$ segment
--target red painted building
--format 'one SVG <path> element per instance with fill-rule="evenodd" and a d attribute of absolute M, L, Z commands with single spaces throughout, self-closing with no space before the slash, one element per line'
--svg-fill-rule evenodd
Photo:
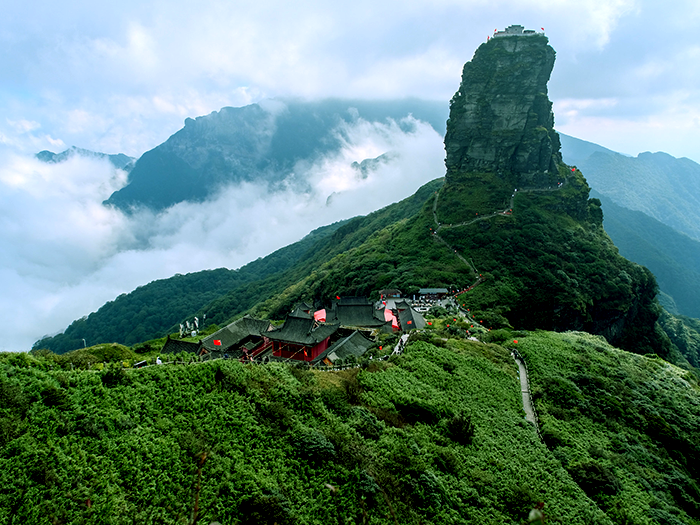
<path fill-rule="evenodd" d="M 339 324 L 318 324 L 312 316 L 302 316 L 296 312 L 288 316 L 283 326 L 279 329 L 266 333 L 267 338 L 273 343 L 273 356 L 303 361 L 311 361 L 329 348 L 331 336 L 337 332 Z"/>

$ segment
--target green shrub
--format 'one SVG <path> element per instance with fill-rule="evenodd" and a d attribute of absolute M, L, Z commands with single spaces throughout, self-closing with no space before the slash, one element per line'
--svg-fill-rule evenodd
<path fill-rule="evenodd" d="M 448 420 L 447 427 L 447 432 L 449 437 L 456 442 L 466 446 L 471 444 L 473 438 L 475 433 L 475 429 L 470 415 L 461 411 Z"/>
<path fill-rule="evenodd" d="M 336 454 L 335 448 L 325 435 L 316 430 L 307 428 L 301 428 L 292 434 L 292 441 L 298 456 L 315 464 L 322 464 L 334 458 Z"/>

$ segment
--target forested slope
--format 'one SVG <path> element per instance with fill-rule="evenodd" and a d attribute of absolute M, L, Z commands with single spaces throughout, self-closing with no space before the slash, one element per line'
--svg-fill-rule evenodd
<path fill-rule="evenodd" d="M 191 365 L 165 365 L 126 371 L 119 362 L 100 370 L 62 369 L 56 358 L 17 354 L 0 355 L 0 520 L 9 523 L 169 523 L 200 522 L 263 524 L 352 523 L 448 524 L 475 523 L 521 524 L 537 501 L 543 501 L 548 524 L 698 524 L 697 454 L 700 389 L 694 376 L 657 359 L 632 355 L 609 347 L 602 339 L 583 334 L 487 332 L 491 344 L 465 340 L 463 322 L 438 319 L 399 356 L 340 372 L 305 371 L 284 364 L 248 365 L 223 360 Z M 546 443 L 524 419 L 517 369 L 507 347 L 516 346 L 527 359 Z M 115 348 L 114 360 L 124 358 Z"/>

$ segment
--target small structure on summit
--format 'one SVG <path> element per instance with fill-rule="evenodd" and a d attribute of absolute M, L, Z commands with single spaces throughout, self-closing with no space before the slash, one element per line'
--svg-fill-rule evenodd
<path fill-rule="evenodd" d="M 525 30 L 523 25 L 510 25 L 503 31 L 495 31 L 493 35 L 494 38 L 500 37 L 519 36 L 529 36 L 537 34 L 535 30 Z"/>

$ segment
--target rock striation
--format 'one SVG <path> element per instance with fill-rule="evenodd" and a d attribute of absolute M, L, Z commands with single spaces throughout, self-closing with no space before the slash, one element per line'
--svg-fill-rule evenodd
<path fill-rule="evenodd" d="M 553 128 L 554 120 L 551 103 L 547 95 L 547 85 L 555 60 L 555 52 L 543 34 L 491 39 L 479 47 L 471 61 L 465 64 L 460 87 L 452 99 L 445 140 L 447 180 L 458 180 L 461 174 L 467 172 L 492 172 L 514 184 L 525 186 L 541 184 L 557 175 L 558 166 L 562 163 L 559 137 Z"/>

